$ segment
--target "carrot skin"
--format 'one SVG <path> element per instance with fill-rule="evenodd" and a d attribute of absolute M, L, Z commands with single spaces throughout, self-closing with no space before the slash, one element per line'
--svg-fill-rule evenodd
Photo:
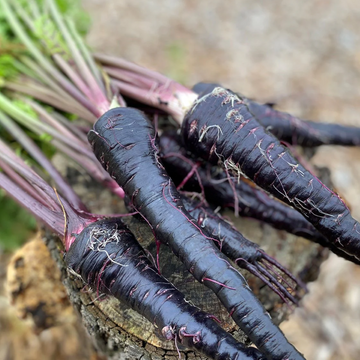
<path fill-rule="evenodd" d="M 184 119 L 182 130 L 183 138 L 187 148 L 195 154 L 213 163 L 221 162 L 230 168 L 244 174 L 265 190 L 286 203 L 294 207 L 306 217 L 332 244 L 348 254 L 360 259 L 360 224 L 352 218 L 349 210 L 339 196 L 330 190 L 295 160 L 281 143 L 264 129 L 249 111 L 245 103 L 233 92 L 220 88 L 215 88 L 211 94 L 206 95 L 195 103 Z"/>
<path fill-rule="evenodd" d="M 261 104 L 248 100 L 247 102 L 249 109 L 263 126 L 273 133 L 277 138 L 294 145 L 300 145 L 304 147 L 314 147 L 322 145 L 360 146 L 360 128 L 353 126 L 346 126 L 337 124 L 316 122 L 307 120 L 300 119 L 288 113 L 279 111 L 266 104 Z"/>
<path fill-rule="evenodd" d="M 261 258 L 261 254 L 259 252 L 260 247 L 256 244 L 246 238 L 231 225 L 216 214 L 209 208 L 199 204 L 195 201 L 182 197 L 182 200 L 187 210 L 193 218 L 197 219 L 197 224 L 206 230 L 210 235 L 221 241 L 217 245 L 221 247 L 221 251 L 232 260 L 239 258 L 241 258 L 251 263 L 255 262 Z"/>
<path fill-rule="evenodd" d="M 288 342 L 279 328 L 273 324 L 267 313 L 251 291 L 242 275 L 230 265 L 227 259 L 199 230 L 195 225 L 195 220 L 184 210 L 184 206 L 174 185 L 159 161 L 154 143 L 154 131 L 150 123 L 140 111 L 127 108 L 117 108 L 110 110 L 101 117 L 94 126 L 94 130 L 89 132 L 88 139 L 93 148 L 95 154 L 104 167 L 123 189 L 132 202 L 134 206 L 148 221 L 160 241 L 168 245 L 184 264 L 197 280 L 212 289 L 230 313 L 235 321 L 261 351 L 270 359 L 282 360 L 287 359 L 304 359 L 294 347 Z"/>
<path fill-rule="evenodd" d="M 266 359 L 256 348 L 248 348 L 238 342 L 209 317 L 206 313 L 191 305 L 185 300 L 184 295 L 163 277 L 159 275 L 146 256 L 142 248 L 128 229 L 119 219 L 112 218 L 99 221 L 88 226 L 77 238 L 70 248 L 65 259 L 68 266 L 80 275 L 91 286 L 101 292 L 112 295 L 143 315 L 158 328 L 161 335 L 169 340 L 175 340 L 179 343 L 189 348 L 194 348 L 206 355 L 217 360 L 237 359 L 252 360 Z M 184 336 L 191 333 L 197 336 Z"/>
<path fill-rule="evenodd" d="M 250 112 L 254 115 L 261 125 L 267 129 L 280 140 L 295 145 L 300 145 L 304 147 L 314 147 L 324 145 L 360 146 L 360 128 L 353 126 L 347 126 L 336 124 L 310 121 L 300 119 L 288 113 L 276 110 L 270 104 L 260 104 L 241 95 L 248 107 Z M 215 88 L 222 85 L 214 83 L 198 83 L 192 89 L 201 96 L 211 92 Z"/>
<path fill-rule="evenodd" d="M 234 184 L 238 201 L 239 214 L 240 216 L 253 218 L 271 225 L 275 228 L 300 236 L 319 243 L 323 243 L 327 241 L 306 218 L 297 211 L 277 200 L 272 198 L 260 189 L 250 185 L 250 184 L 242 179 L 241 178 L 239 183 Z M 209 202 L 217 206 L 234 208 L 234 192 L 230 185 L 225 172 L 218 168 L 206 168 L 202 166 L 197 169 L 197 173 L 203 186 L 206 198 Z M 177 186 L 191 170 L 191 165 L 178 157 L 167 155 L 177 153 L 189 158 L 185 150 L 180 144 L 178 135 L 174 132 L 166 132 L 160 137 L 159 141 L 162 157 L 162 161 L 168 173 L 172 178 Z M 200 192 L 199 181 L 195 173 L 188 181 L 184 188 L 186 190 Z"/>
<path fill-rule="evenodd" d="M 215 243 L 220 249 L 222 253 L 235 262 L 239 267 L 247 270 L 260 279 L 286 303 L 288 299 L 295 304 L 298 304 L 296 297 L 288 291 L 290 290 L 285 288 L 278 279 L 271 274 L 266 267 L 269 266 L 273 270 L 276 268 L 282 272 L 285 276 L 290 278 L 292 282 L 298 285 L 303 286 L 292 274 L 279 263 L 264 252 L 259 245 L 254 243 L 243 236 L 238 230 L 207 206 L 197 201 L 189 199 L 184 196 L 182 199 L 186 209 L 193 217 L 197 219 L 197 224 L 204 229 L 216 239 L 219 239 Z M 267 264 L 263 266 L 265 259 L 271 259 L 272 265 Z M 291 284 L 292 290 L 296 289 Z"/>
<path fill-rule="evenodd" d="M 354 263 L 360 266 L 360 261 L 355 257 L 348 254 L 341 249 L 330 242 L 300 213 L 294 209 L 271 197 L 261 189 L 252 186 L 245 181 L 240 180 L 240 183 L 235 185 L 236 194 L 238 199 L 238 210 L 240 216 L 253 218 L 266 223 L 277 229 L 284 230 L 295 235 L 300 236 L 317 243 L 324 247 L 329 249 L 338 256 Z M 197 174 L 190 177 L 184 187 L 185 190 L 199 192 L 201 191 L 198 176 L 199 176 L 205 193 L 206 199 L 214 205 L 224 207 L 234 207 L 234 193 L 224 172 L 218 166 L 208 169 L 203 166 L 197 167 Z M 161 135 L 159 139 L 162 161 L 168 173 L 177 185 L 188 175 L 192 168 L 191 164 L 176 156 L 172 156 L 172 154 L 178 154 L 189 159 L 194 165 L 194 161 L 190 154 L 181 146 L 179 137 L 176 131 L 169 131 Z M 215 173 L 214 177 L 211 173 Z"/>
<path fill-rule="evenodd" d="M 260 189 L 250 185 L 245 181 L 240 180 L 240 184 L 235 184 L 236 193 L 239 201 L 238 206 L 240 216 L 253 218 L 266 223 L 277 229 L 284 230 L 295 235 L 300 236 L 317 243 L 324 247 L 329 249 L 338 256 L 354 263 L 360 266 L 360 261 L 355 257 L 348 254 L 341 249 L 330 242 L 300 213 L 294 209 L 271 197 Z M 196 175 L 199 175 L 205 194 L 207 200 L 216 206 L 229 207 L 234 207 L 234 193 L 226 177 L 225 172 L 219 171 L 220 167 L 216 167 L 216 171 L 209 170 L 202 166 L 197 168 L 197 174 L 190 177 L 184 188 L 186 190 L 200 192 L 199 181 Z M 178 157 L 167 155 L 177 153 L 191 160 L 191 154 L 187 152 L 179 143 L 179 137 L 176 132 L 166 132 L 160 137 L 159 141 L 162 157 L 162 161 L 167 171 L 174 181 L 177 186 L 191 170 L 191 165 Z M 214 171 L 215 176 L 211 176 Z"/>
<path fill-rule="evenodd" d="M 247 239 L 234 227 L 217 214 L 208 206 L 202 202 L 190 199 L 182 194 L 181 198 L 186 210 L 196 221 L 197 226 L 210 234 L 209 241 L 213 241 L 223 254 L 236 263 L 241 268 L 245 269 L 261 280 L 287 304 L 289 300 L 295 304 L 298 304 L 298 299 L 288 290 L 295 290 L 295 286 L 289 284 L 289 288 L 285 288 L 276 276 L 275 278 L 267 268 L 270 267 L 272 271 L 279 271 L 284 275 L 290 278 L 291 282 L 304 288 L 306 288 L 302 282 L 297 279 L 285 268 L 275 260 L 265 253 L 258 245 Z M 134 208 L 127 197 L 124 198 L 129 211 L 133 212 Z M 141 215 L 136 215 L 139 220 L 145 222 Z M 263 262 L 270 258 L 272 263 L 265 263 Z"/>

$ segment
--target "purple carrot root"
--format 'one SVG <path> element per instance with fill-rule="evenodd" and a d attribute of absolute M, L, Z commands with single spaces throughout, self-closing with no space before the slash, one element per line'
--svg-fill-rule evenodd
<path fill-rule="evenodd" d="M 259 123 L 280 140 L 295 146 L 300 145 L 306 147 L 314 147 L 322 145 L 360 146 L 360 128 L 352 126 L 346 126 L 337 124 L 325 123 L 303 120 L 284 112 L 276 110 L 272 105 L 266 104 L 260 104 L 241 95 L 239 95 L 243 98 L 251 113 L 255 116 Z M 198 83 L 192 89 L 201 96 L 211 92 L 214 88 L 222 86 L 215 83 Z"/>
<path fill-rule="evenodd" d="M 184 205 L 188 212 L 196 219 L 199 226 L 203 227 L 206 231 L 219 239 L 221 243 L 219 247 L 221 251 L 242 268 L 251 272 L 265 282 L 273 290 L 280 296 L 283 301 L 286 296 L 291 301 L 297 304 L 298 302 L 292 294 L 286 289 L 282 285 L 280 281 L 286 282 L 286 280 L 279 274 L 275 272 L 279 280 L 269 272 L 274 271 L 273 267 L 280 269 L 286 275 L 290 274 L 290 279 L 294 280 L 294 284 L 299 284 L 295 277 L 285 268 L 274 259 L 268 255 L 257 245 L 247 239 L 230 224 L 221 218 L 218 214 L 214 213 L 211 209 L 203 204 L 199 205 L 196 201 L 185 198 L 183 198 Z M 260 272 L 259 265 L 269 258 L 271 259 L 271 265 L 267 270 L 262 267 Z M 293 289 L 289 284 L 289 288 Z M 267 280 L 263 277 L 267 277 Z"/>
<path fill-rule="evenodd" d="M 308 292 L 308 289 L 306 284 L 298 278 L 294 277 L 292 273 L 286 268 L 276 261 L 277 260 L 267 254 L 262 250 L 259 251 L 262 252 L 262 257 L 267 261 L 272 264 L 284 273 L 298 285 L 304 289 Z"/>
<path fill-rule="evenodd" d="M 216 284 L 222 287 L 232 290 L 236 290 L 236 288 L 228 286 L 227 285 L 215 280 L 208 278 L 204 277 L 203 279 L 202 277 L 202 282 L 204 281 L 208 281 Z"/>
<path fill-rule="evenodd" d="M 254 296 L 240 273 L 233 268 L 225 256 L 221 254 L 214 244 L 204 237 L 198 227 L 191 221 L 191 216 L 186 211 L 174 184 L 169 179 L 163 168 L 158 161 L 157 155 L 149 139 L 154 136 L 154 131 L 150 123 L 140 111 L 127 108 L 116 108 L 109 111 L 100 118 L 88 136 L 91 144 L 97 157 L 108 170 L 137 208 L 150 223 L 160 241 L 170 246 L 176 256 L 180 258 L 188 269 L 199 282 L 204 276 L 237 290 L 232 290 L 209 281 L 205 282 L 206 286 L 212 289 L 228 310 L 235 321 L 266 356 L 278 360 L 289 359 L 296 360 L 304 358 L 286 339 L 279 328 L 273 324 L 260 303 Z M 136 132 L 133 129 L 132 123 L 136 123 Z M 187 333 L 197 333 L 189 329 Z"/>
<path fill-rule="evenodd" d="M 178 344 L 200 351 L 205 355 L 215 360 L 234 360 L 238 359 L 251 360 L 265 360 L 264 356 L 257 350 L 253 348 L 247 348 L 238 342 L 213 321 L 211 315 L 205 313 L 187 302 L 183 294 L 158 273 L 146 257 L 144 251 L 124 224 L 118 219 L 104 219 L 90 225 L 79 234 L 65 258 L 67 265 L 82 277 L 85 282 L 94 287 L 100 292 L 112 295 L 144 316 L 159 329 L 162 336 L 165 340 L 174 341 L 176 348 Z"/>
<path fill-rule="evenodd" d="M 276 283 L 279 290 L 289 298 L 294 304 L 298 305 L 298 300 L 293 296 L 290 293 L 281 283 L 276 276 L 272 275 L 270 271 L 260 265 L 262 265 L 262 263 L 257 263 L 257 269 L 273 283 Z M 283 280 L 282 277 L 281 280 Z"/>
<path fill-rule="evenodd" d="M 360 259 L 360 234 L 356 231 L 360 224 L 352 218 L 349 210 L 341 199 L 299 164 L 279 142 L 275 137 L 266 132 L 249 111 L 244 101 L 231 91 L 216 87 L 211 94 L 206 95 L 196 103 L 188 113 L 184 121 L 182 131 L 187 148 L 199 156 L 213 163 L 222 162 L 225 167 L 228 163 L 234 169 L 243 173 L 264 189 L 288 204 L 293 206 L 307 218 L 332 244 L 348 254 Z"/>
<path fill-rule="evenodd" d="M 290 305 L 287 299 L 285 298 L 288 297 L 287 291 L 285 294 L 272 284 L 272 282 L 268 280 L 266 276 L 265 276 L 260 272 L 259 271 L 256 266 L 241 258 L 238 258 L 233 261 L 237 264 L 242 268 L 246 269 L 247 270 L 252 274 L 261 280 L 274 292 L 282 299 L 282 301 L 288 305 Z M 292 301 L 293 301 L 292 298 L 288 298 Z"/>
<path fill-rule="evenodd" d="M 263 191 L 241 178 L 239 183 L 234 184 L 236 192 L 236 200 L 238 204 L 239 214 L 244 217 L 251 217 L 269 224 L 275 228 L 285 230 L 294 234 L 322 244 L 327 245 L 327 240 L 305 218 L 295 210 L 279 201 L 270 197 Z M 217 167 L 203 166 L 197 169 L 197 178 L 193 177 L 189 179 L 184 190 L 197 191 L 204 191 L 207 200 L 217 206 L 235 208 L 234 199 L 235 197 L 233 187 L 230 186 L 228 177 L 222 169 Z M 178 185 L 182 180 L 190 171 L 196 159 L 189 158 L 184 148 L 181 146 L 179 136 L 174 131 L 170 131 L 160 136 L 160 145 L 162 161 L 169 174 Z M 182 159 L 188 158 L 188 162 L 179 161 L 180 155 Z M 294 228 L 294 224 L 298 224 L 299 228 Z"/>
<path fill-rule="evenodd" d="M 271 264 L 269 264 L 261 259 L 262 260 L 258 262 L 257 265 L 262 268 L 263 271 L 268 271 L 268 273 L 272 275 L 280 284 L 284 283 L 287 287 L 293 290 L 293 285 L 290 284 L 288 280 L 287 280 L 278 272 L 275 269 Z"/>
<path fill-rule="evenodd" d="M 176 157 L 177 158 L 188 164 L 191 168 L 182 180 L 177 186 L 177 190 L 179 190 L 183 188 L 193 176 L 194 172 L 195 173 L 197 177 L 197 181 L 201 191 L 202 196 L 205 198 L 205 190 L 202 184 L 201 178 L 199 174 L 198 169 L 200 164 L 199 162 L 195 162 L 183 155 L 184 154 L 178 153 L 169 152 L 165 155 L 160 156 L 164 161 L 164 159 Z M 188 166 L 185 167 L 188 168 Z"/>

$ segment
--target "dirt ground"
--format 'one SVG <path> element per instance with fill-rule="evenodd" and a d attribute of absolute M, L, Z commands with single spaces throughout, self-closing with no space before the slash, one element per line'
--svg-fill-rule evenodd
<path fill-rule="evenodd" d="M 83 0 L 84 8 L 90 12 L 93 24 L 88 40 L 94 50 L 121 56 L 138 63 L 164 73 L 190 86 L 199 81 L 217 81 L 250 97 L 263 101 L 275 101 L 280 108 L 305 118 L 360 126 L 360 4 L 354 0 L 326 0 L 288 1 L 276 0 L 264 2 L 249 0 L 234 1 L 206 0 L 160 0 L 156 1 L 136 0 Z M 310 293 L 289 321 L 281 326 L 289 338 L 308 360 L 360 359 L 360 344 L 357 340 L 360 334 L 360 269 L 335 257 L 331 257 L 323 266 L 319 280 L 310 285 Z M 322 147 L 317 153 L 312 162 L 330 167 L 335 186 L 351 207 L 355 217 L 360 219 L 360 149 L 347 149 L 339 147 Z"/>

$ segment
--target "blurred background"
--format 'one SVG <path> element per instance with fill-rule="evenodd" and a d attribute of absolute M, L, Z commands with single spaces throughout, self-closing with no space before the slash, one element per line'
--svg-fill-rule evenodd
<path fill-rule="evenodd" d="M 199 81 L 214 81 L 261 102 L 275 102 L 278 108 L 303 118 L 315 120 L 360 126 L 360 3 L 355 0 L 258 1 L 248 0 L 159 0 L 155 1 L 139 0 L 82 0 L 83 6 L 93 20 L 87 43 L 95 50 L 120 56 L 165 74 L 190 87 Z M 323 264 L 319 279 L 309 286 L 310 292 L 288 322 L 284 323 L 282 327 L 287 336 L 308 360 L 356 360 L 360 358 L 360 291 L 360 269 L 333 256 Z M 336 189 L 351 207 L 354 217 L 360 220 L 360 149 L 336 147 L 321 147 L 317 151 L 311 163 L 330 168 Z M 2 235 L 3 250 L 6 237 Z"/>

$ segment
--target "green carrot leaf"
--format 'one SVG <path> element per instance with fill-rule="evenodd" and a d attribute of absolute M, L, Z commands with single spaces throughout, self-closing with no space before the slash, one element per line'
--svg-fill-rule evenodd
<path fill-rule="evenodd" d="M 70 52 L 67 46 L 54 22 L 50 19 L 48 15 L 44 14 L 35 20 L 34 24 L 35 26 L 35 31 L 34 35 L 37 37 L 37 40 L 44 42 L 49 53 L 48 55 L 61 54 L 63 58 L 67 60 L 71 58 Z"/>
<path fill-rule="evenodd" d="M 0 188 L 0 249 L 6 251 L 12 251 L 21 246 L 24 242 L 27 239 L 34 233 L 37 227 L 35 218 L 13 200 L 5 196 L 5 192 Z"/>

